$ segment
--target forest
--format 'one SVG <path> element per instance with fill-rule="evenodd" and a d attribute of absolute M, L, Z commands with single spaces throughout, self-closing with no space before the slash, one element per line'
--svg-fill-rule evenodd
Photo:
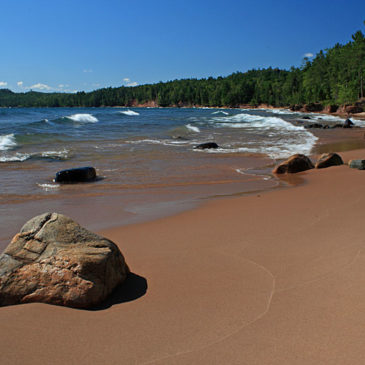
<path fill-rule="evenodd" d="M 112 106 L 136 106 L 150 104 L 163 107 L 176 106 L 237 107 L 245 105 L 256 106 L 260 104 L 266 104 L 278 107 L 288 106 L 297 104 L 318 103 L 325 105 L 336 105 L 351 104 L 364 97 L 365 59 L 365 36 L 361 30 L 352 35 L 350 42 L 343 45 L 338 43 L 331 48 L 321 51 L 312 59 L 304 58 L 301 67 L 291 67 L 289 71 L 276 68 L 256 69 L 245 72 L 237 72 L 225 77 L 194 79 L 186 79 L 129 87 L 104 88 L 89 92 L 65 93 L 48 93 L 31 91 L 23 93 L 15 93 L 8 89 L 0 89 L 0 107 L 89 107 Z"/>

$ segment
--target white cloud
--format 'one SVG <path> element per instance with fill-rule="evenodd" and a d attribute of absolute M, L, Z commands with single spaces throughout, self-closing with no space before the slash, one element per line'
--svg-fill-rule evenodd
<path fill-rule="evenodd" d="M 94 71 L 91 69 L 84 69 L 83 72 L 86 73 L 91 73 Z"/>
<path fill-rule="evenodd" d="M 38 84 L 35 84 L 29 87 L 31 89 L 47 90 L 51 90 L 52 88 L 49 86 L 45 84 L 40 83 L 36 83 Z"/>
<path fill-rule="evenodd" d="M 18 81 L 17 84 L 19 87 L 23 87 L 23 81 Z"/>
<path fill-rule="evenodd" d="M 127 85 L 125 86 L 136 86 L 139 84 L 136 82 L 132 82 L 130 78 L 123 78 L 123 82 Z"/>
<path fill-rule="evenodd" d="M 61 88 L 69 87 L 71 85 L 65 84 L 59 84 L 58 87 Z"/>
<path fill-rule="evenodd" d="M 0 87 L 4 87 L 7 86 L 7 82 L 0 81 Z"/>
<path fill-rule="evenodd" d="M 309 58 L 311 58 L 315 55 L 313 53 L 307 52 L 309 53 L 305 53 L 304 56 L 304 57 Z"/>

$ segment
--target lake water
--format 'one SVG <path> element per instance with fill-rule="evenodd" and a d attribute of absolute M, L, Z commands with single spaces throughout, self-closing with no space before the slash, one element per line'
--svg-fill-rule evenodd
<path fill-rule="evenodd" d="M 1 178 L 0 201 L 0 245 L 4 247 L 12 235 L 17 232 L 25 221 L 35 215 L 47 211 L 55 211 L 69 215 L 92 229 L 101 229 L 140 221 L 180 211 L 208 197 L 266 190 L 278 185 L 278 181 L 269 173 L 277 161 L 296 153 L 310 153 L 317 138 L 305 128 L 291 123 L 305 115 L 284 110 L 269 110 L 152 108 L 1 108 L 0 113 L 0 160 Z M 70 185 L 60 185 L 52 182 L 57 171 L 80 166 L 94 166 L 102 179 L 93 183 Z M 194 150 L 196 144 L 215 141 L 221 147 L 215 150 Z M 314 122 L 319 118 L 331 119 L 335 122 L 341 119 L 327 116 L 311 116 Z"/>

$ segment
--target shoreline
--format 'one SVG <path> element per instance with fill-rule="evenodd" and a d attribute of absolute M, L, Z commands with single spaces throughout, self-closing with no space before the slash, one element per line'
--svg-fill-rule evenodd
<path fill-rule="evenodd" d="M 365 355 L 363 335 L 365 292 L 365 255 L 362 230 L 363 226 L 362 212 L 365 201 L 363 194 L 364 171 L 353 170 L 346 166 L 337 166 L 326 169 L 306 171 L 295 176 L 305 182 L 292 188 L 273 191 L 262 194 L 209 201 L 197 208 L 157 220 L 107 230 L 100 232 L 118 244 L 134 274 L 147 282 L 148 290 L 129 301 L 116 303 L 106 309 L 97 311 L 85 311 L 42 304 L 29 304 L 0 308 L 0 318 L 3 329 L 0 333 L 0 341 L 4 364 L 45 363 L 51 358 L 54 364 L 73 362 L 80 364 L 100 363 L 151 364 L 241 364 L 243 360 L 249 364 L 322 364 L 361 365 Z M 344 160 L 365 157 L 364 149 L 342 153 Z"/>
<path fill-rule="evenodd" d="M 93 191 L 89 192 L 88 185 L 78 187 L 74 190 L 72 186 L 65 186 L 59 194 L 61 196 L 54 197 L 52 191 L 48 194 L 37 197 L 33 195 L 25 198 L 28 200 L 3 201 L 3 214 L 4 218 L 2 234 L 0 236 L 0 249 L 3 250 L 25 222 L 34 216 L 49 211 L 55 211 L 69 216 L 93 231 L 151 221 L 198 207 L 208 200 L 214 200 L 240 196 L 246 196 L 281 189 L 286 189 L 301 182 L 300 178 L 293 176 L 279 179 L 271 174 L 271 170 L 280 160 L 275 162 L 266 156 L 241 157 L 233 153 L 234 159 L 230 158 L 230 154 L 224 155 L 214 156 L 215 168 L 224 169 L 211 181 L 198 181 L 181 184 L 172 181 L 171 185 L 141 186 L 122 186 L 113 190 L 112 180 L 109 185 L 90 185 Z M 340 152 L 365 148 L 365 141 L 362 128 L 340 129 L 314 129 L 310 130 L 318 139 L 309 156 L 313 159 L 315 155 L 327 152 Z M 90 213 L 85 215 L 85 210 Z"/>

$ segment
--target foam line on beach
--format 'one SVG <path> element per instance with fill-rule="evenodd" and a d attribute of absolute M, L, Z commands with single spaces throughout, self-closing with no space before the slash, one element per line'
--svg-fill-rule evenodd
<path fill-rule="evenodd" d="M 0 157 L 0 162 L 6 163 L 7 162 L 22 162 L 26 161 L 30 159 L 34 159 L 57 160 L 66 160 L 70 158 L 69 150 L 65 149 L 58 151 L 44 151 L 40 153 L 22 153 L 18 152 L 12 155 L 7 154 L 3 156 Z"/>

